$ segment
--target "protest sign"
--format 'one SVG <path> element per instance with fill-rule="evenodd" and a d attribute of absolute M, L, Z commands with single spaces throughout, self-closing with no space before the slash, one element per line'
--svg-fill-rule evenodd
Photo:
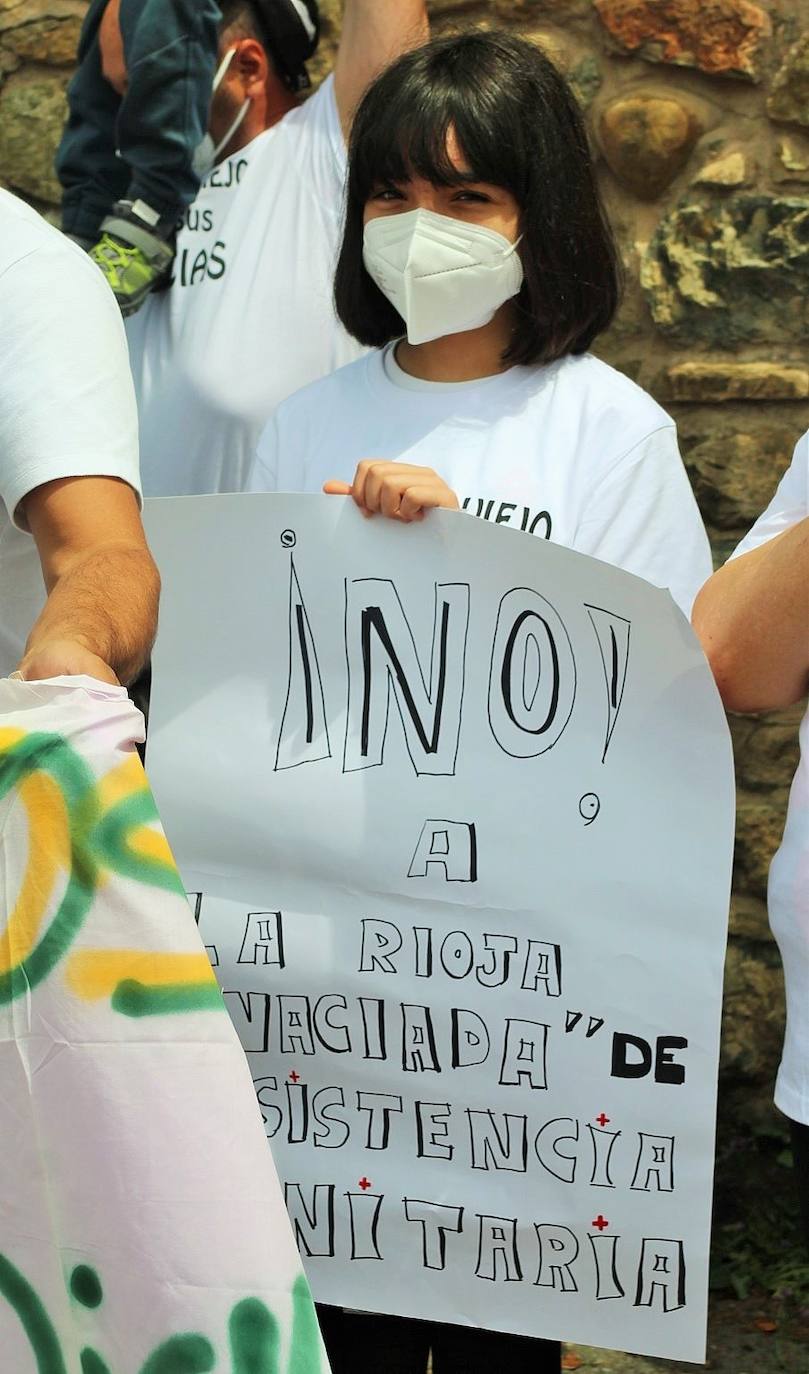
<path fill-rule="evenodd" d="M 193 921 L 133 741 L 142 737 L 142 719 L 122 689 L 83 677 L 42 682 L 0 681 L 0 1181 L 0 1367 L 4 1374 L 181 1374 L 325 1374 L 327 1367 L 314 1313 L 242 1054 Z"/>
<path fill-rule="evenodd" d="M 718 1033 L 733 829 L 732 756 L 720 701 L 692 632 L 666 593 L 592 559 L 452 512 L 433 513 L 419 526 L 362 518 L 351 502 L 319 497 L 236 496 L 147 503 L 147 527 L 165 579 L 146 762 L 207 949 L 246 1052 L 308 1276 L 320 1301 L 698 1360 L 704 1355 Z"/>

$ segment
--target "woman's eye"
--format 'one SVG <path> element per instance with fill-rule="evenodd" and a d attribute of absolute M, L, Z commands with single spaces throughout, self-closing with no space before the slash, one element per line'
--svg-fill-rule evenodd
<path fill-rule="evenodd" d="M 453 198 L 456 201 L 461 202 L 484 203 L 490 203 L 490 198 L 483 193 L 467 190 L 458 192 Z"/>
<path fill-rule="evenodd" d="M 389 186 L 377 189 L 373 194 L 372 198 L 377 201 L 387 202 L 399 200 L 403 199 L 403 194 L 395 187 Z"/>

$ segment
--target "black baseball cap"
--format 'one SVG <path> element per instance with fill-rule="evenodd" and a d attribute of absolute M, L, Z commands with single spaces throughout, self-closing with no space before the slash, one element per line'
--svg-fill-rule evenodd
<path fill-rule="evenodd" d="M 313 55 L 317 47 L 320 34 L 320 18 L 317 0 L 254 0 L 255 7 L 260 16 L 271 54 L 283 78 L 295 90 L 303 89 L 310 84 L 305 64 Z"/>

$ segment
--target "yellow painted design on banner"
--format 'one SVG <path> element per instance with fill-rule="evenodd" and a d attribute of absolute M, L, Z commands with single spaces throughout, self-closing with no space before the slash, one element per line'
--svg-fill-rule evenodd
<path fill-rule="evenodd" d="M 168 842 L 164 834 L 147 826 L 132 831 L 129 837 L 128 848 L 133 855 L 172 867 L 174 866 L 174 858 Z"/>
<path fill-rule="evenodd" d="M 138 754 L 131 754 L 120 764 L 98 780 L 97 793 L 100 810 L 104 815 L 118 804 L 137 794 L 148 790 L 148 782 Z M 107 885 L 113 875 L 109 870 L 100 869 L 98 876 L 98 885 L 100 889 Z M 171 855 L 168 862 L 172 862 Z"/>
<path fill-rule="evenodd" d="M 132 754 L 116 767 L 99 779 L 97 786 L 97 793 L 101 812 L 105 813 L 118 803 L 138 792 L 148 790 L 148 783 L 138 755 Z"/>
<path fill-rule="evenodd" d="M 75 952 L 68 960 L 66 978 L 69 987 L 77 995 L 88 1001 L 110 996 L 122 981 L 132 980 L 149 987 L 196 985 L 203 983 L 215 983 L 215 978 L 206 954 L 165 953 L 126 949 L 113 950 L 84 950 Z"/>
<path fill-rule="evenodd" d="M 27 858 L 18 896 L 5 930 L 0 930 L 0 1006 L 27 994 L 63 960 L 67 987 L 86 1002 L 108 998 L 113 1011 L 129 1017 L 159 1016 L 225 1009 L 208 957 L 201 951 L 193 954 L 131 949 L 70 950 L 101 887 L 115 878 L 169 891 L 185 904 L 184 888 L 159 821 L 149 785 L 137 755 L 127 756 L 101 779 L 94 778 L 86 763 L 62 735 L 5 728 L 0 729 L 0 801 L 15 795 L 27 819 Z"/>
<path fill-rule="evenodd" d="M 36 943 L 45 913 L 57 882 L 62 875 L 66 875 L 70 866 L 70 839 L 68 818 L 61 789 L 49 775 L 35 772 L 19 785 L 18 796 L 26 811 L 28 826 L 28 854 L 26 868 L 17 898 L 6 925 L 0 934 L 0 974 L 4 973 L 27 958 Z M 1 737 L 15 732 L 0 731 Z"/>

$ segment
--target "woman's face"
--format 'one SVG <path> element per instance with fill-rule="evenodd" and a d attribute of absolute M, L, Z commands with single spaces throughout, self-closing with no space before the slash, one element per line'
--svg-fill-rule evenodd
<path fill-rule="evenodd" d="M 469 175 L 470 179 L 465 185 L 441 186 L 419 177 L 393 185 L 379 185 L 375 187 L 365 205 L 363 221 L 365 225 L 372 219 L 423 209 L 495 230 L 514 243 L 519 235 L 519 206 L 513 194 L 501 186 L 473 180 L 453 130 L 449 130 L 446 150 L 453 167 L 460 173 Z"/>

